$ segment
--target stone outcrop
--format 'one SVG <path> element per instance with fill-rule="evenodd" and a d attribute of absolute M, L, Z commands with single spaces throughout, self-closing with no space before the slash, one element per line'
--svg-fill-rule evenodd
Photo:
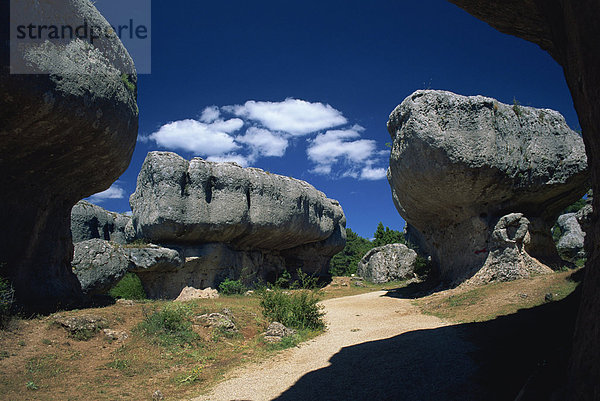
<path fill-rule="evenodd" d="M 136 192 L 129 198 L 133 216 L 132 222 L 137 238 L 178 250 L 185 262 L 182 267 L 162 272 L 146 272 L 138 274 L 147 292 L 169 298 L 175 298 L 186 285 L 198 288 L 215 287 L 227 277 L 239 278 L 247 284 L 260 280 L 273 281 L 284 268 L 294 272 L 298 269 L 317 275 L 326 272 L 330 258 L 345 246 L 345 216 L 338 202 L 330 199 L 306 182 L 266 172 L 256 168 L 243 168 L 234 163 L 215 163 L 196 158 L 188 161 L 171 152 L 149 152 L 138 177 Z"/>
<path fill-rule="evenodd" d="M 600 41 L 600 26 L 596 17 L 600 14 L 600 3 L 596 0 L 580 0 L 576 1 L 556 0 L 543 1 L 527 0 L 502 2 L 487 0 L 450 0 L 502 32 L 523 38 L 537 44 L 548 52 L 562 67 L 577 111 L 590 164 L 593 192 L 600 193 L 600 163 L 595 155 L 600 154 L 600 75 L 600 51 L 597 45 Z M 597 321 L 600 311 L 600 248 L 592 245 L 600 243 L 600 225 L 596 214 L 600 207 L 600 197 L 594 197 L 591 230 L 586 230 L 586 247 L 589 257 L 582 292 L 582 302 L 578 317 L 569 376 L 569 385 L 565 393 L 570 400 L 596 400 L 600 394 L 600 346 L 600 326 Z"/>
<path fill-rule="evenodd" d="M 3 226 L 0 235 L 0 275 L 9 279 L 15 289 L 16 301 L 21 309 L 38 312 L 71 305 L 81 299 L 82 293 L 77 279 L 71 270 L 72 246 L 69 221 L 72 206 L 81 199 L 108 188 L 127 168 L 136 142 L 138 121 L 135 84 L 136 78 L 131 58 L 115 35 L 93 45 L 80 39 L 59 43 L 34 43 L 28 47 L 13 47 L 14 53 L 9 57 L 9 1 L 2 1 L 2 22 L 0 65 L 0 147 L 0 220 Z M 108 23 L 88 0 L 41 2 L 26 0 L 17 3 L 28 11 L 24 18 L 39 18 L 42 22 L 60 15 L 108 29 Z M 9 62 L 28 66 L 29 75 L 10 75 Z M 132 74 L 126 75 L 120 68 L 126 66 Z"/>
<path fill-rule="evenodd" d="M 375 283 L 383 283 L 396 280 L 405 280 L 415 278 L 415 265 L 417 253 L 403 244 L 389 244 L 379 247 L 373 248 L 366 253 L 358 263 L 357 271 L 357 275 L 368 281 Z"/>
<path fill-rule="evenodd" d="M 560 230 L 561 235 L 557 244 L 557 248 L 559 253 L 562 258 L 568 261 L 573 262 L 578 259 L 586 257 L 584 246 L 585 233 L 582 229 L 577 217 L 577 213 L 567 213 L 558 217 L 557 221 L 557 225 Z"/>
<path fill-rule="evenodd" d="M 177 250 L 165 248 L 150 244 L 141 247 L 137 246 L 132 247 L 124 246 L 96 238 L 76 243 L 74 247 L 73 270 L 79 280 L 84 294 L 91 295 L 98 295 L 107 293 L 123 276 L 129 272 L 135 273 L 139 276 L 153 272 L 159 273 L 175 270 L 184 264 Z M 150 298 L 158 298 L 160 294 L 146 292 Z"/>
<path fill-rule="evenodd" d="M 124 244 L 131 242 L 136 238 L 132 228 L 130 216 L 108 211 L 99 206 L 93 204 L 83 200 L 77 203 L 72 209 L 71 214 L 71 230 L 73 243 L 76 243 L 87 240 L 97 238 L 120 244 Z"/>
<path fill-rule="evenodd" d="M 390 115 L 388 129 L 393 140 L 388 176 L 397 210 L 417 234 L 412 233 L 420 249 L 430 255 L 442 281 L 453 285 L 471 277 L 485 264 L 493 246 L 493 233 L 502 216 L 520 212 L 529 222 L 529 242 L 524 246 L 527 254 L 545 264 L 559 266 L 561 262 L 551 236 L 551 229 L 561 210 L 580 198 L 587 190 L 589 183 L 584 145 L 581 137 L 569 129 L 560 113 L 551 110 L 503 104 L 491 98 L 480 96 L 466 97 L 443 91 L 420 90 L 407 97 Z"/>
<path fill-rule="evenodd" d="M 526 250 L 531 241 L 530 230 L 530 222 L 520 213 L 512 213 L 500 218 L 494 227 L 489 243 L 489 252 L 482 268 L 468 281 L 473 284 L 483 284 L 495 281 L 509 281 L 528 277 L 532 274 L 541 274 L 551 272 L 550 268 L 542 264 L 528 254 Z"/>

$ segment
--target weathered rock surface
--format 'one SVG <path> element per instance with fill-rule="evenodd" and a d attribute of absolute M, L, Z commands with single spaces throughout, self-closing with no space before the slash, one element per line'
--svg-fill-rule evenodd
<path fill-rule="evenodd" d="M 194 317 L 194 323 L 204 325 L 205 327 L 209 327 L 218 329 L 222 330 L 226 333 L 231 334 L 238 332 L 238 329 L 233 321 L 233 317 L 229 314 L 219 313 L 210 313 L 208 314 L 199 315 Z"/>
<path fill-rule="evenodd" d="M 198 289 L 191 287 L 185 287 L 174 301 L 183 302 L 198 299 L 210 299 L 219 298 L 219 294 L 217 290 L 209 287 L 204 289 Z"/>
<path fill-rule="evenodd" d="M 264 337 L 265 341 L 274 343 L 277 342 L 281 342 L 284 337 L 293 336 L 298 332 L 296 330 L 289 328 L 278 322 L 272 322 L 268 327 L 266 333 L 265 331 Z"/>
<path fill-rule="evenodd" d="M 367 280 L 374 283 L 384 283 L 389 281 L 410 279 L 416 277 L 414 272 L 417 253 L 403 244 L 389 244 L 383 246 L 374 248 L 368 251 L 358 263 L 357 274 Z"/>
<path fill-rule="evenodd" d="M 489 255 L 495 225 L 502 216 L 517 212 L 528 218 L 530 239 L 526 249 L 529 255 L 546 264 L 559 266 L 561 262 L 551 237 L 551 228 L 561 210 L 581 197 L 587 190 L 589 181 L 583 140 L 569 128 L 561 115 L 551 110 L 503 104 L 493 99 L 480 96 L 466 97 L 443 91 L 419 90 L 408 97 L 391 113 L 388 127 L 393 143 L 388 174 L 395 204 L 400 214 L 418 234 L 413 237 L 421 240 L 417 245 L 430 256 L 444 283 L 457 283 L 473 276 L 485 263 Z"/>
<path fill-rule="evenodd" d="M 583 0 L 575 1 L 557 0 L 543 1 L 527 0 L 502 2 L 487 0 L 450 0 L 502 32 L 517 36 L 538 44 L 541 48 L 546 50 L 562 67 L 577 111 L 590 163 L 593 193 L 600 193 L 600 163 L 595 155 L 600 154 L 600 75 L 600 50 L 597 45 L 600 41 L 600 25 L 597 18 L 600 13 L 600 3 L 596 0 Z M 594 210 L 591 220 L 592 229 L 586 232 L 586 247 L 589 257 L 582 292 L 582 302 L 578 317 L 569 376 L 569 385 L 564 393 L 569 400 L 597 400 L 600 394 L 600 346 L 600 326 L 598 322 L 600 311 L 600 249 L 592 244 L 600 244 L 600 223 L 596 214 L 600 207 L 600 197 L 595 196 L 593 206 Z"/>
<path fill-rule="evenodd" d="M 88 338 L 92 336 L 98 331 L 109 325 L 106 319 L 100 316 L 92 315 L 70 316 L 64 316 L 60 314 L 55 314 L 53 318 L 54 323 L 66 329 L 71 335 L 81 339 Z"/>
<path fill-rule="evenodd" d="M 7 277 L 15 288 L 16 302 L 25 310 L 42 311 L 68 306 L 79 300 L 82 295 L 77 279 L 71 270 L 72 246 L 69 219 L 72 206 L 80 199 L 108 188 L 127 168 L 136 142 L 138 119 L 135 90 L 131 90 L 122 78 L 121 67 L 125 66 L 134 71 L 131 59 L 116 36 L 104 40 L 96 46 L 79 39 L 64 43 L 38 43 L 29 48 L 13 47 L 12 63 L 27 63 L 33 75 L 11 75 L 9 65 L 9 29 L 2 29 L 0 44 L 0 155 L 0 220 L 2 224 L 0 235 L 0 276 Z M 29 11 L 23 19 L 39 18 L 42 22 L 60 15 L 79 21 L 84 21 L 108 29 L 108 23 L 88 0 L 41 2 L 26 0 L 17 3 Z M 8 27 L 10 1 L 3 1 L 0 6 L 4 26 Z M 131 83 L 136 84 L 135 73 L 128 78 Z"/>
<path fill-rule="evenodd" d="M 97 238 L 121 244 L 124 244 L 133 241 L 135 234 L 130 223 L 131 217 L 119 213 L 111 212 L 89 202 L 82 200 L 77 203 L 72 209 L 71 214 L 71 230 L 73 243 L 84 241 L 91 239 Z"/>
<path fill-rule="evenodd" d="M 129 247 L 123 246 L 99 239 L 92 239 L 75 244 L 73 263 L 73 270 L 78 278 L 84 293 L 89 295 L 96 294 L 104 294 L 128 272 L 133 272 L 140 276 L 149 271 L 157 272 L 170 271 L 181 267 L 183 263 L 179 254 L 176 250 L 165 248 L 150 244 L 142 247 Z"/>
<path fill-rule="evenodd" d="M 240 278 L 247 284 L 260 280 L 274 280 L 280 271 L 301 269 L 310 274 L 324 273 L 327 269 L 330 258 L 345 246 L 345 216 L 338 202 L 330 199 L 306 182 L 273 174 L 254 168 L 243 168 L 233 163 L 213 163 L 198 158 L 188 161 L 171 152 L 149 152 L 138 178 L 136 191 L 130 199 L 133 215 L 132 223 L 137 237 L 178 250 L 185 260 L 184 266 L 170 271 L 142 273 L 138 274 L 148 292 L 163 297 L 176 297 L 184 286 L 199 288 L 217 285 L 227 277 Z"/>
<path fill-rule="evenodd" d="M 584 248 L 585 233 L 583 231 L 577 217 L 577 213 L 567 213 L 558 217 L 557 224 L 562 233 L 557 244 L 557 248 L 562 258 L 569 261 L 573 262 L 586 256 Z"/>
<path fill-rule="evenodd" d="M 526 250 L 530 242 L 530 222 L 520 213 L 512 213 L 500 218 L 494 227 L 491 237 L 489 252 L 482 268 L 468 281 L 473 284 L 483 284 L 496 281 L 509 281 L 528 277 L 532 274 L 539 274 L 551 272 L 550 268 L 542 264 L 528 254 Z"/>
<path fill-rule="evenodd" d="M 254 168 L 242 168 L 234 163 L 217 163 L 195 158 L 189 162 L 176 154 L 168 152 L 149 152 L 138 177 L 136 192 L 130 198 L 134 225 L 138 237 L 159 243 L 196 243 L 219 242 L 229 243 L 238 248 L 250 248 L 284 250 L 310 243 L 326 240 L 343 227 L 344 215 L 338 202 L 330 199 L 306 182 L 270 173 Z"/>

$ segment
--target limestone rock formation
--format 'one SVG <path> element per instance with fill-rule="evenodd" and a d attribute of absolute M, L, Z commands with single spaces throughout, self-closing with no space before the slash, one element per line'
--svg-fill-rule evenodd
<path fill-rule="evenodd" d="M 509 281 L 528 277 L 532 274 L 538 274 L 551 272 L 550 268 L 542 264 L 528 254 L 526 249 L 530 242 L 530 222 L 520 213 L 512 213 L 500 218 L 494 227 L 489 243 L 490 247 L 489 252 L 482 268 L 468 281 L 473 284 L 482 284 L 497 281 Z"/>
<path fill-rule="evenodd" d="M 562 233 L 557 244 L 557 248 L 562 258 L 569 261 L 573 262 L 586 256 L 584 246 L 585 233 L 582 229 L 577 217 L 577 213 L 567 213 L 558 217 L 557 222 L 558 227 Z"/>
<path fill-rule="evenodd" d="M 541 1 L 529 0 L 499 2 L 488 0 L 450 0 L 502 32 L 517 36 L 535 43 L 545 50 L 562 66 L 578 115 L 590 163 L 593 192 L 600 193 L 600 162 L 593 155 L 600 154 L 600 75 L 600 51 L 597 45 L 600 41 L 600 25 L 597 18 L 600 13 L 600 3 L 596 0 L 580 0 L 576 1 L 558 0 Z M 578 317 L 571 364 L 569 371 L 569 385 L 565 393 L 570 400 L 596 400 L 600 394 L 600 346 L 600 326 L 597 321 L 600 311 L 600 248 L 591 244 L 600 244 L 600 224 L 596 214 L 600 207 L 600 197 L 594 197 L 591 230 L 587 231 L 586 246 L 589 255 L 582 293 L 582 302 Z"/>
<path fill-rule="evenodd" d="M 417 277 L 414 272 L 417 253 L 403 244 L 390 244 L 374 248 L 368 251 L 358 263 L 357 271 L 357 275 L 368 281 L 375 283 L 384 283 L 389 281 L 410 279 Z"/>
<path fill-rule="evenodd" d="M 587 190 L 589 181 L 583 141 L 579 135 L 569 129 L 561 115 L 551 110 L 503 104 L 491 98 L 480 96 L 466 97 L 443 91 L 419 90 L 408 97 L 391 113 L 388 127 L 393 143 L 388 174 L 395 204 L 400 214 L 420 234 L 412 236 L 421 240 L 416 244 L 430 256 L 444 283 L 458 283 L 474 275 L 485 263 L 490 252 L 494 227 L 502 216 L 512 213 L 522 213 L 529 221 L 530 242 L 525 248 L 528 254 L 543 263 L 558 266 L 561 262 L 551 237 L 551 228 L 562 209 L 580 198 Z"/>
<path fill-rule="evenodd" d="M 72 209 L 71 214 L 71 230 L 73 243 L 84 241 L 95 238 L 98 238 L 116 243 L 123 244 L 133 241 L 135 236 L 130 223 L 132 217 L 117 213 L 108 211 L 99 206 L 93 204 L 83 200 L 77 203 Z"/>
<path fill-rule="evenodd" d="M 273 280 L 284 269 L 294 271 L 301 269 L 310 274 L 320 274 L 326 271 L 330 258 L 345 246 L 345 216 L 338 202 L 330 199 L 306 182 L 270 173 L 254 168 L 243 168 L 233 163 L 215 163 L 196 158 L 188 161 L 171 152 L 149 152 L 138 177 L 136 192 L 129 198 L 133 216 L 132 222 L 137 237 L 178 250 L 185 260 L 184 267 L 169 271 L 138 274 L 148 292 L 165 297 L 176 297 L 184 286 L 199 288 L 218 285 L 226 277 L 234 277 L 250 283 L 258 279 Z"/>
<path fill-rule="evenodd" d="M 138 119 L 135 84 L 136 80 L 132 60 L 116 36 L 91 44 L 80 39 L 59 43 L 39 42 L 27 47 L 13 47 L 13 55 L 9 58 L 9 29 L 3 29 L 0 40 L 0 138 L 0 190 L 3 194 L 0 198 L 0 267 L 0 275 L 9 279 L 14 287 L 17 304 L 24 310 L 42 311 L 70 305 L 82 298 L 81 288 L 71 269 L 72 244 L 69 224 L 71 208 L 80 199 L 108 188 L 128 166 L 136 142 Z M 108 29 L 109 25 L 89 0 L 41 2 L 24 0 L 16 3 L 28 11 L 21 17 L 46 21 L 58 15 Z M 25 65 L 33 75 L 10 74 L 9 63 Z M 2 1 L 1 16 L 8 18 L 10 1 Z M 123 67 L 128 68 L 129 75 L 124 75 Z"/>
<path fill-rule="evenodd" d="M 73 270 L 80 282 L 83 292 L 88 295 L 99 294 L 106 294 L 126 273 L 131 272 L 141 275 L 151 272 L 160 272 L 176 270 L 182 266 L 182 259 L 176 250 L 165 248 L 150 244 L 142 247 L 127 247 L 97 238 L 76 243 L 74 247 Z M 151 296 L 157 294 L 147 294 Z"/>
<path fill-rule="evenodd" d="M 167 152 L 149 152 L 138 177 L 136 192 L 131 197 L 130 202 L 133 213 L 133 223 L 138 237 L 159 243 L 177 242 L 183 243 L 227 242 L 238 248 L 252 248 L 284 250 L 310 243 L 325 241 L 341 227 L 343 212 L 338 202 L 330 199 L 306 182 L 270 173 L 254 168 L 242 168 L 234 163 L 215 163 L 196 158 L 188 161 L 173 153 Z"/>

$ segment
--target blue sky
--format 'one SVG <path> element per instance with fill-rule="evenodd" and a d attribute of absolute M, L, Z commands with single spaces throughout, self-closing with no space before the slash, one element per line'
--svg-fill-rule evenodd
<path fill-rule="evenodd" d="M 392 228 L 402 230 L 404 223 L 393 205 L 390 188 L 383 174 L 388 164 L 390 138 L 385 127 L 389 113 L 406 97 L 416 90 L 425 88 L 449 90 L 464 95 L 486 95 L 511 104 L 515 98 L 522 104 L 559 110 L 573 129 L 580 128 L 560 66 L 536 45 L 498 32 L 443 0 L 403 1 L 239 1 L 215 2 L 174 0 L 169 2 L 152 2 L 152 74 L 139 75 L 138 102 L 140 113 L 139 139 L 129 168 L 110 189 L 91 200 L 110 210 L 124 212 L 129 210 L 128 196 L 134 192 L 137 175 L 148 150 L 171 150 L 189 159 L 195 156 L 217 160 L 231 159 L 247 165 L 305 180 L 341 203 L 348 221 L 347 225 L 362 236 L 371 237 L 379 221 Z"/>

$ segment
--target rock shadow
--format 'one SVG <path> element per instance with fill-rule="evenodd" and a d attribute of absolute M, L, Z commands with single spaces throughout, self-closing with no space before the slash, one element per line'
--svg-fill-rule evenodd
<path fill-rule="evenodd" d="M 550 303 L 485 322 L 461 324 L 434 329 L 412 331 L 388 339 L 369 342 L 344 348 L 330 359 L 331 365 L 307 374 L 275 400 L 281 401 L 304 400 L 342 401 L 349 400 L 487 400 L 514 400 L 527 383 L 527 390 L 521 400 L 560 399 L 563 385 L 580 294 L 579 289 L 564 300 Z"/>

